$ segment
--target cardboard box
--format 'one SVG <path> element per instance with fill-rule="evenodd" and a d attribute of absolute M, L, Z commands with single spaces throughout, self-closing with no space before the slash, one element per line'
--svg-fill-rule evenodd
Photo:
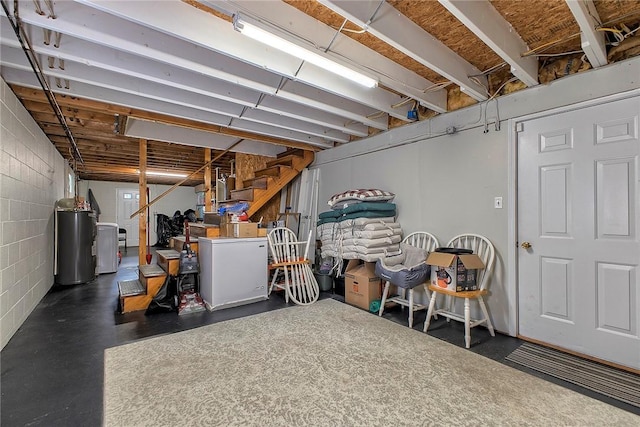
<path fill-rule="evenodd" d="M 484 264 L 480 258 L 475 254 L 464 254 L 458 255 L 449 253 L 437 252 L 431 252 L 425 262 L 432 266 L 431 271 L 431 284 L 443 288 L 457 292 L 477 290 L 479 285 L 477 282 L 477 273 L 478 269 L 484 269 Z"/>
<path fill-rule="evenodd" d="M 195 239 L 198 237 L 208 237 L 206 238 L 219 237 L 220 235 L 220 230 L 219 226 L 212 225 L 208 224 L 194 223 L 189 223 L 190 237 Z"/>
<path fill-rule="evenodd" d="M 223 213 L 225 214 L 220 215 L 219 224 L 220 227 L 222 227 L 228 224 L 232 223 L 232 214 L 227 213 Z"/>
<path fill-rule="evenodd" d="M 220 236 L 223 237 L 248 238 L 253 238 L 258 237 L 258 223 L 240 222 L 238 223 L 229 223 L 220 226 Z"/>
<path fill-rule="evenodd" d="M 381 288 L 380 284 L 381 280 L 375 273 L 375 263 L 371 262 L 364 262 L 360 260 L 349 260 L 344 274 L 345 278 L 345 302 L 368 311 L 372 301 L 381 298 Z"/>
<path fill-rule="evenodd" d="M 222 216 L 220 215 L 216 212 L 204 212 L 204 224 L 216 225 L 220 226 L 222 221 Z"/>

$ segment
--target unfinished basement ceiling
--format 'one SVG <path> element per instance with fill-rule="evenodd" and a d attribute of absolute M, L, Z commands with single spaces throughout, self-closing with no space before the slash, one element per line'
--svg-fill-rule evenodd
<path fill-rule="evenodd" d="M 74 152 L 30 65 L 5 11 L 15 20 L 14 1 L 2 0 L 0 73 L 65 158 L 75 165 L 81 180 L 137 181 L 139 138 L 148 140 L 147 164 L 150 170 L 192 173 L 204 164 L 204 148 L 212 148 L 212 158 L 239 141 L 212 166 L 227 174 L 235 151 L 272 156 L 291 148 L 323 150 L 510 92 L 543 83 L 583 70 L 599 67 L 640 54 L 640 1 L 614 0 L 589 1 L 535 0 L 346 1 L 342 0 L 296 1 L 98 1 L 18 1 L 19 22 L 75 140 L 82 160 L 73 160 Z M 251 24 L 375 79 L 377 86 L 370 89 L 250 38 L 234 29 L 234 16 L 241 26 Z M 176 179 L 149 178 L 149 182 L 170 183 Z M 202 179 L 201 174 L 185 184 L 193 185 Z"/>

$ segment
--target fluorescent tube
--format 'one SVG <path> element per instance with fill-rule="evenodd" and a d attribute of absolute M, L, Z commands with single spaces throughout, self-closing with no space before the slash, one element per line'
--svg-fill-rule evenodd
<path fill-rule="evenodd" d="M 244 35 L 262 43 L 289 54 L 362 85 L 369 88 L 376 87 L 378 82 L 374 79 L 307 49 L 273 34 L 255 25 L 236 15 L 234 18 L 234 28 Z"/>
<path fill-rule="evenodd" d="M 187 177 L 187 174 L 177 173 L 162 172 L 150 171 L 146 171 L 146 175 L 159 176 L 168 177 L 172 177 L 183 178 Z M 138 169 L 137 173 L 139 174 L 140 172 Z"/>

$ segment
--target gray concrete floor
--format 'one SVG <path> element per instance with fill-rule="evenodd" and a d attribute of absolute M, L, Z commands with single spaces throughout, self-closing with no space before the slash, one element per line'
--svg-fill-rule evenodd
<path fill-rule="evenodd" d="M 117 281 L 137 277 L 137 248 L 129 248 L 117 273 L 100 275 L 95 281 L 83 285 L 52 288 L 1 352 L 1 426 L 96 426 L 102 424 L 104 349 L 159 335 L 168 334 L 222 321 L 287 307 L 282 295 L 273 295 L 269 300 L 243 306 L 212 312 L 202 312 L 179 316 L 174 312 L 147 315 L 143 312 L 121 314 L 117 312 Z M 492 338 L 486 329 L 476 327 L 472 332 L 472 345 L 470 351 L 512 366 L 635 413 L 640 414 L 638 408 L 521 367 L 503 359 L 522 343 L 518 339 L 499 334 Z M 464 348 L 464 336 L 462 324 L 439 320 L 432 323 L 429 334 Z M 407 312 L 396 308 L 386 311 L 383 318 L 407 325 Z M 422 330 L 425 313 L 417 312 L 414 329 Z M 343 301 L 343 296 L 324 291 L 320 298 L 333 298 Z"/>

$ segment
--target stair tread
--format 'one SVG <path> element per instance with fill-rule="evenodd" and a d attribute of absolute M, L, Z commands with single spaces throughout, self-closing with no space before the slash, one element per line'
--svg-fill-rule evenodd
<path fill-rule="evenodd" d="M 301 157 L 293 154 L 291 154 L 271 160 L 267 161 L 266 165 L 269 167 L 278 165 L 291 166 L 292 163 L 294 158 L 298 158 Z"/>
<path fill-rule="evenodd" d="M 163 250 L 158 250 L 156 251 L 158 255 L 163 257 L 166 259 L 179 259 L 180 255 L 180 253 L 172 249 L 167 249 Z"/>
<path fill-rule="evenodd" d="M 288 156 L 281 156 L 279 155 L 277 159 L 271 160 L 266 163 L 267 168 L 273 167 L 273 169 L 264 169 L 260 171 L 254 171 L 254 176 L 271 176 L 267 188 L 256 193 L 248 210 L 247 214 L 250 218 L 262 209 L 268 201 L 277 194 L 297 176 L 309 165 L 314 161 L 314 151 L 304 150 L 292 152 L 288 150 Z M 288 162 L 290 162 L 290 166 L 283 166 Z"/>
<path fill-rule="evenodd" d="M 121 297 L 133 296 L 147 293 L 144 286 L 138 279 L 119 281 L 118 282 L 119 293 Z"/>
<path fill-rule="evenodd" d="M 244 199 L 226 199 L 228 200 L 223 200 L 219 202 L 219 204 L 234 203 L 236 203 L 240 201 L 247 201 Z"/>
<path fill-rule="evenodd" d="M 140 265 L 139 268 L 140 274 L 145 277 L 155 277 L 165 275 L 166 273 L 159 265 L 155 264 L 152 264 L 148 265 Z"/>
<path fill-rule="evenodd" d="M 259 189 L 259 188 L 252 186 L 247 186 L 249 187 L 245 187 L 241 189 L 239 189 L 231 190 L 231 193 L 238 192 L 240 192 L 248 190 L 252 190 Z"/>
<path fill-rule="evenodd" d="M 213 224 L 199 223 L 189 223 L 189 227 L 207 228 L 216 227 L 218 226 Z"/>
<path fill-rule="evenodd" d="M 304 157 L 304 150 L 299 148 L 290 148 L 285 151 L 281 153 L 279 153 L 276 157 L 280 158 L 283 157 L 291 155 L 296 155 L 300 157 Z"/>
<path fill-rule="evenodd" d="M 246 198 L 235 198 L 224 200 L 219 202 L 219 205 L 230 204 L 234 204 L 240 202 L 249 202 L 253 201 Z"/>
<path fill-rule="evenodd" d="M 266 167 L 266 168 L 254 171 L 254 174 L 256 178 L 268 176 L 277 176 L 280 174 L 280 170 L 284 168 L 288 169 L 292 169 L 288 166 L 282 165 L 273 165 L 275 166 Z"/>
<path fill-rule="evenodd" d="M 243 181 L 244 187 L 252 187 L 258 189 L 266 189 L 268 184 L 268 177 L 266 176 L 256 176 L 258 177 L 251 178 Z"/>
<path fill-rule="evenodd" d="M 253 201 L 255 194 L 256 188 L 252 187 L 248 187 L 240 189 L 230 191 L 230 198 L 225 201 L 245 201 L 249 202 Z"/>

